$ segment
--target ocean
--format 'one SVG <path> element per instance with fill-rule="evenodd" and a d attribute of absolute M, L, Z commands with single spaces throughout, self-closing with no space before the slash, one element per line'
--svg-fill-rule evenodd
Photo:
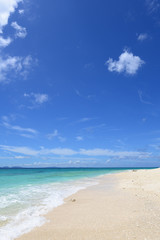
<path fill-rule="evenodd" d="M 64 203 L 64 198 L 65 198 L 77 192 L 78 190 L 87 188 L 98 183 L 98 177 L 105 174 L 109 174 L 121 171 L 128 170 L 126 169 L 115 169 L 93 168 L 89 169 L 89 168 L 84 169 L 80 168 L 52 169 L 40 168 L 38 169 L 0 169 L 0 240 L 13 240 L 19 236 L 32 230 L 34 227 L 43 225 L 46 221 L 45 214 L 54 208 Z"/>

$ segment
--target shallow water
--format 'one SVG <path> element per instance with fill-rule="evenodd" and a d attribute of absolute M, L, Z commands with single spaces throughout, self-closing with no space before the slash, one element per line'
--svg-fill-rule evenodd
<path fill-rule="evenodd" d="M 0 169 L 0 240 L 12 240 L 24 233 L 28 232 L 35 227 L 44 224 L 46 220 L 44 216 L 47 212 L 56 207 L 62 204 L 65 198 L 73 194 L 79 190 L 98 183 L 98 176 L 115 172 L 124 171 L 124 169 L 103 169 L 97 168 L 99 169 Z"/>

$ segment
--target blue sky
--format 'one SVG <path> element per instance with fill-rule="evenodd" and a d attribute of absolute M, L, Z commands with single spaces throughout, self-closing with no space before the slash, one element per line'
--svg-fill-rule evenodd
<path fill-rule="evenodd" d="M 84 0 L 80 1 L 70 0 L 56 0 L 52 1 L 32 0 L 0 0 L 0 166 L 48 167 L 52 166 L 63 167 L 85 167 L 160 166 L 160 84 L 159 80 L 160 74 L 160 50 L 159 46 L 160 38 L 160 4 L 159 0 L 110 1 Z"/>

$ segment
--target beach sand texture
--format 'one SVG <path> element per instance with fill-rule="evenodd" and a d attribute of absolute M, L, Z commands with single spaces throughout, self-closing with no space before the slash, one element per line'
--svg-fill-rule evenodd
<path fill-rule="evenodd" d="M 64 204 L 56 208 L 46 216 L 48 222 L 41 227 L 36 228 L 29 233 L 22 236 L 17 240 L 136 240 L 160 240 L 160 169 L 155 169 L 151 170 L 143 170 L 123 172 L 118 174 L 108 175 L 101 177 L 99 184 L 80 191 L 72 196 L 66 199 Z"/>

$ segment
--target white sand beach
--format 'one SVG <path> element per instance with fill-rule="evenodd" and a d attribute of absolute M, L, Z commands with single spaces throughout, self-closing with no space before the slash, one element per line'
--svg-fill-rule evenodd
<path fill-rule="evenodd" d="M 145 170 L 129 171 L 116 174 L 108 175 L 101 177 L 98 185 L 90 187 L 77 193 L 66 199 L 64 204 L 56 208 L 46 216 L 48 222 L 41 227 L 36 228 L 29 233 L 22 236 L 17 240 L 136 240 L 160 240 L 160 169 L 153 169 L 151 170 Z"/>

